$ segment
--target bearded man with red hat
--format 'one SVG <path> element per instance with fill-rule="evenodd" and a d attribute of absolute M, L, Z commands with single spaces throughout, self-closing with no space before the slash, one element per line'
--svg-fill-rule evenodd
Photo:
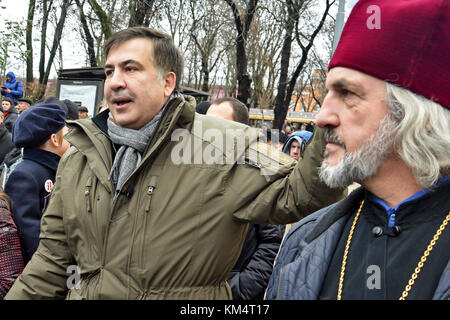
<path fill-rule="evenodd" d="M 450 299 L 450 183 L 449 179 L 450 157 L 450 61 L 448 57 L 450 50 L 450 0 L 360 0 L 354 8 L 345 26 L 339 43 L 330 63 L 326 84 L 328 91 L 316 121 L 318 126 L 326 129 L 327 144 L 324 159 L 320 171 L 321 179 L 330 187 L 345 187 L 356 181 L 363 185 L 346 198 L 305 218 L 292 227 L 280 250 L 266 295 L 267 299 L 401 299 Z"/>

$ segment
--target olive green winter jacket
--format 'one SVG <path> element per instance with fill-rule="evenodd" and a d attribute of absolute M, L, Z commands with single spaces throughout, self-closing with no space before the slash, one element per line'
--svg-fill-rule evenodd
<path fill-rule="evenodd" d="M 52 195 L 41 222 L 40 244 L 37 251 L 8 294 L 9 299 L 231 299 L 231 292 L 226 280 L 240 253 L 247 229 L 247 222 L 291 223 L 341 198 L 342 190 L 330 190 L 318 181 L 318 168 L 321 162 L 325 144 L 322 131 L 318 130 L 299 164 L 286 155 L 277 152 L 275 157 L 266 144 L 246 138 L 243 158 L 239 158 L 238 142 L 223 148 L 224 142 L 243 134 L 225 129 L 241 129 L 248 133 L 255 129 L 233 122 L 195 113 L 195 101 L 190 97 L 177 97 L 164 110 L 160 124 L 138 166 L 125 183 L 119 196 L 113 201 L 114 187 L 108 177 L 113 162 L 114 148 L 105 131 L 108 111 L 100 114 L 93 120 L 80 120 L 69 124 L 73 128 L 66 137 L 72 145 L 60 162 Z M 224 159 L 231 149 L 240 161 L 207 164 L 201 158 L 201 154 L 211 154 L 217 159 Z"/>

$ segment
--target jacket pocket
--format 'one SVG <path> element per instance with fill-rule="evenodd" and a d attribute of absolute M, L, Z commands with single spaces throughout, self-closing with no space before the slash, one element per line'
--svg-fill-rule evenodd
<path fill-rule="evenodd" d="M 88 259 L 90 266 L 94 265 L 97 261 L 98 254 L 99 236 L 100 238 L 99 231 L 97 225 L 96 207 L 94 201 L 96 193 L 96 185 L 98 181 L 96 176 L 90 176 L 87 180 L 84 191 L 86 213 L 83 218 L 84 222 L 83 221 L 85 231 L 88 251 Z"/>
<path fill-rule="evenodd" d="M 144 263 L 146 236 L 148 227 L 147 224 L 148 216 L 150 213 L 151 204 L 154 192 L 156 188 L 158 176 L 151 176 L 149 184 L 146 188 L 144 200 L 144 207 L 143 220 L 144 232 L 142 232 L 141 241 L 140 251 L 139 256 L 139 264 L 140 268 L 145 268 Z"/>
<path fill-rule="evenodd" d="M 87 181 L 85 187 L 85 191 L 84 191 L 86 207 L 87 212 L 90 213 L 92 212 L 92 203 L 91 198 L 92 180 L 92 176 L 90 176 Z"/>
<path fill-rule="evenodd" d="M 95 296 L 95 292 L 97 288 L 98 283 L 101 269 L 99 268 L 86 275 L 82 276 L 79 289 L 75 287 L 70 289 L 66 297 L 66 300 L 84 300 L 89 299 L 89 296 Z"/>
<path fill-rule="evenodd" d="M 44 198 L 44 203 L 43 208 L 41 212 L 44 213 L 46 210 L 48 206 L 52 193 L 51 192 L 47 194 Z"/>
<path fill-rule="evenodd" d="M 147 214 L 150 210 L 150 208 L 152 196 L 154 191 L 156 187 L 157 176 L 151 176 L 150 179 L 150 183 L 147 188 L 146 196 L 145 211 Z"/>

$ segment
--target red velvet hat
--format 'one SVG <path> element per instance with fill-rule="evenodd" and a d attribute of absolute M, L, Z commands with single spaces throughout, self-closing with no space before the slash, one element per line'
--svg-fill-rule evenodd
<path fill-rule="evenodd" d="M 354 69 L 400 86 L 436 102 L 450 110 L 450 0 L 360 0 L 353 9 L 344 28 L 338 45 L 329 65 L 329 69 L 340 66 Z"/>

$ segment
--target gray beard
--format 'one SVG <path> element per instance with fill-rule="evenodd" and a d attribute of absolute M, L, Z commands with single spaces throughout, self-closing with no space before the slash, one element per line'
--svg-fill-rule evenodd
<path fill-rule="evenodd" d="M 327 166 L 328 151 L 325 151 L 323 162 L 319 170 L 319 177 L 330 188 L 346 187 L 350 185 L 354 182 L 360 183 L 376 174 L 379 168 L 382 164 L 393 152 L 394 140 L 397 127 L 396 122 L 392 120 L 389 114 L 382 119 L 376 132 L 370 136 L 358 150 L 352 153 L 346 151 L 345 144 L 341 144 L 345 150 L 344 158 L 335 166 Z M 339 138 L 333 135 L 332 129 L 328 129 L 327 135 L 331 135 L 333 142 L 340 142 Z"/>

